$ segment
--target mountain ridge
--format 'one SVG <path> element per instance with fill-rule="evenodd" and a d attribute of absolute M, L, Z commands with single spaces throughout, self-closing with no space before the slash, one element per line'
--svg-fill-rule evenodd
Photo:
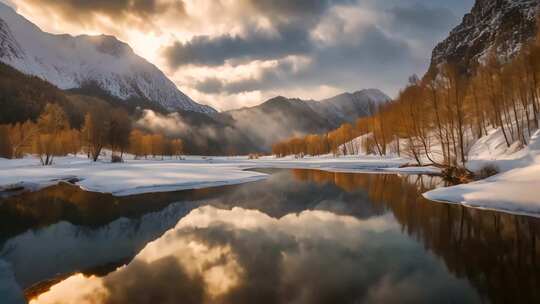
<path fill-rule="evenodd" d="M 141 128 L 160 132 L 183 139 L 186 144 L 186 152 L 192 154 L 245 154 L 251 152 L 268 152 L 274 142 L 289 137 L 330 131 L 345 123 L 353 123 L 357 118 L 369 115 L 382 103 L 390 101 L 389 97 L 377 89 L 369 89 L 348 93 L 344 93 L 318 101 L 275 97 L 255 107 L 218 112 L 211 108 L 196 103 L 179 91 L 174 85 L 158 68 L 135 54 L 130 46 L 109 35 L 92 36 L 88 35 L 73 36 L 66 34 L 55 35 L 43 32 L 35 25 L 18 14 L 10 7 L 0 4 L 0 69 L 6 77 L 3 85 L 6 96 L 1 101 L 10 108 L 0 119 L 3 123 L 13 123 L 30 119 L 35 120 L 46 103 L 55 102 L 61 105 L 70 115 L 72 125 L 79 127 L 86 107 L 98 100 L 112 107 L 122 107 L 130 113 Z M 30 90 L 34 97 L 29 99 L 26 93 L 33 84 L 56 98 L 36 98 L 39 89 Z M 143 124 L 151 121 L 152 117 L 166 121 L 171 128 L 159 129 L 159 124 Z M 143 109 L 153 110 L 156 114 L 145 118 Z M 16 86 L 10 79 L 21 79 Z"/>
<path fill-rule="evenodd" d="M 180 91 L 172 81 L 160 70 L 156 66 L 134 53 L 129 45 L 110 35 L 91 36 L 87 35 L 72 36 L 67 34 L 56 35 L 44 32 L 34 24 L 18 14 L 10 7 L 0 2 L 0 61 L 11 66 L 24 73 L 39 77 L 64 90 L 81 88 L 88 83 L 96 83 L 103 89 L 115 97 L 125 100 L 132 98 L 143 98 L 160 105 L 169 111 L 184 110 L 205 113 L 216 113 L 214 109 L 208 106 L 199 104 Z"/>
<path fill-rule="evenodd" d="M 245 110 L 253 109 L 263 107 L 268 103 L 286 100 L 290 102 L 294 102 L 303 103 L 310 105 L 324 105 L 333 104 L 343 102 L 343 99 L 348 99 L 360 104 L 365 103 L 368 101 L 372 101 L 376 104 L 383 102 L 391 101 L 391 98 L 379 89 L 370 88 L 368 89 L 363 89 L 352 92 L 347 92 L 341 93 L 332 97 L 326 98 L 320 100 L 308 99 L 303 99 L 295 97 L 288 97 L 280 95 L 270 98 L 258 105 L 229 110 L 222 112 L 224 113 Z"/>
<path fill-rule="evenodd" d="M 230 117 L 237 129 L 248 130 L 251 141 L 268 151 L 271 145 L 278 141 L 295 136 L 324 133 L 337 128 L 344 123 L 354 123 L 356 119 L 367 116 L 377 109 L 378 105 L 383 104 L 391 100 L 387 95 L 376 89 L 368 89 L 349 93 L 343 93 L 320 101 L 310 100 L 304 100 L 297 98 L 288 98 L 281 96 L 274 97 L 256 106 L 227 111 L 219 114 Z"/>
<path fill-rule="evenodd" d="M 493 50 L 502 61 L 513 57 L 524 45 L 535 37 L 537 32 L 537 21 L 540 5 L 540 1 L 536 0 L 476 0 L 470 12 L 464 15 L 461 23 L 451 30 L 447 38 L 438 44 L 432 52 L 431 64 L 428 73 L 435 71 L 440 64 L 447 62 L 453 63 L 471 70 L 477 63 L 481 63 L 486 56 Z"/>

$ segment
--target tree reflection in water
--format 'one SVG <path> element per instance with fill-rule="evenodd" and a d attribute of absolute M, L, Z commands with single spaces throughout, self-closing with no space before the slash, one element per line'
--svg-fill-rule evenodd
<path fill-rule="evenodd" d="M 466 208 L 459 206 L 435 203 L 422 198 L 421 193 L 437 186 L 442 182 L 436 177 L 413 175 L 336 173 L 311 170 L 276 170 L 268 180 L 248 184 L 199 190 L 141 195 L 131 197 L 117 198 L 104 194 L 88 193 L 74 187 L 64 185 L 0 201 L 0 217 L 4 222 L 0 224 L 0 235 L 7 239 L 30 228 L 46 227 L 60 221 L 68 221 L 77 225 L 98 229 L 123 216 L 138 218 L 150 212 L 158 212 L 173 202 L 198 200 L 202 203 L 192 207 L 208 205 L 225 210 L 240 207 L 246 210 L 258 210 L 274 219 L 278 219 L 309 210 L 327 211 L 340 216 L 352 216 L 359 220 L 368 220 L 380 217 L 394 221 L 400 231 L 420 244 L 426 250 L 441 258 L 448 270 L 457 277 L 469 281 L 484 300 L 491 302 L 539 303 L 540 269 L 538 262 L 540 251 L 536 243 L 540 229 L 540 221 L 534 218 Z M 405 254 L 398 250 L 395 255 Z M 142 224 L 134 220 L 134 225 Z M 74 272 L 83 270 L 74 268 Z"/>
<path fill-rule="evenodd" d="M 356 174 L 303 170 L 293 170 L 294 176 L 300 180 L 334 184 L 347 192 L 353 192 L 359 189 L 368 193 L 371 203 L 380 208 L 391 211 L 404 231 L 437 255 L 442 257 L 449 270 L 457 276 L 468 279 L 477 289 L 482 294 L 493 303 L 540 303 L 540 268 L 538 264 L 540 257 L 540 249 L 537 244 L 540 231 L 540 219 L 468 208 L 454 205 L 434 203 L 422 197 L 421 193 L 433 188 L 440 182 L 437 178 L 426 176 L 400 176 L 388 174 Z"/>

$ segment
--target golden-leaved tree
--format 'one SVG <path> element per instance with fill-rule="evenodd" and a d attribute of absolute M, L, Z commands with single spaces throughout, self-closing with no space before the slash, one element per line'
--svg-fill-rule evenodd
<path fill-rule="evenodd" d="M 53 104 L 47 104 L 44 110 L 38 119 L 37 124 L 38 132 L 33 141 L 34 150 L 39 156 L 42 165 L 47 166 L 53 163 L 54 156 L 62 153 L 60 142 L 64 131 L 70 130 L 69 122 L 67 116 L 60 106 Z"/>

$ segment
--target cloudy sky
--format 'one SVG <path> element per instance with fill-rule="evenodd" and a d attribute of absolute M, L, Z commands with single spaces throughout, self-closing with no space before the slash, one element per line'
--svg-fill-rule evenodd
<path fill-rule="evenodd" d="M 320 99 L 343 92 L 376 87 L 394 96 L 412 73 L 422 74 L 428 66 L 431 51 L 437 42 L 443 39 L 473 5 L 473 0 L 203 0 L 0 0 L 13 6 L 21 14 L 48 32 L 78 34 L 111 34 L 130 44 L 136 52 L 158 66 L 186 93 L 199 102 L 211 105 L 220 110 L 255 105 L 277 94 L 292 97 Z"/>

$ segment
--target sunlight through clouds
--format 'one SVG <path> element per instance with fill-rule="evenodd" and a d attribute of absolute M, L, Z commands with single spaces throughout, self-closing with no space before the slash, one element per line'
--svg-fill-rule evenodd
<path fill-rule="evenodd" d="M 453 2 L 420 0 L 392 1 L 354 0 L 279 1 L 261 0 L 146 0 L 98 1 L 10 0 L 20 13 L 46 30 L 54 33 L 87 34 L 110 34 L 130 44 L 137 53 L 156 65 L 172 79 L 178 87 L 199 102 L 211 105 L 221 110 L 256 105 L 276 95 L 309 99 L 322 99 L 337 93 L 375 87 L 393 96 L 411 74 L 424 72 L 428 65 L 431 49 L 459 22 L 459 18 L 472 4 L 472 0 L 464 0 Z M 286 67 L 292 63 L 294 68 Z"/>

